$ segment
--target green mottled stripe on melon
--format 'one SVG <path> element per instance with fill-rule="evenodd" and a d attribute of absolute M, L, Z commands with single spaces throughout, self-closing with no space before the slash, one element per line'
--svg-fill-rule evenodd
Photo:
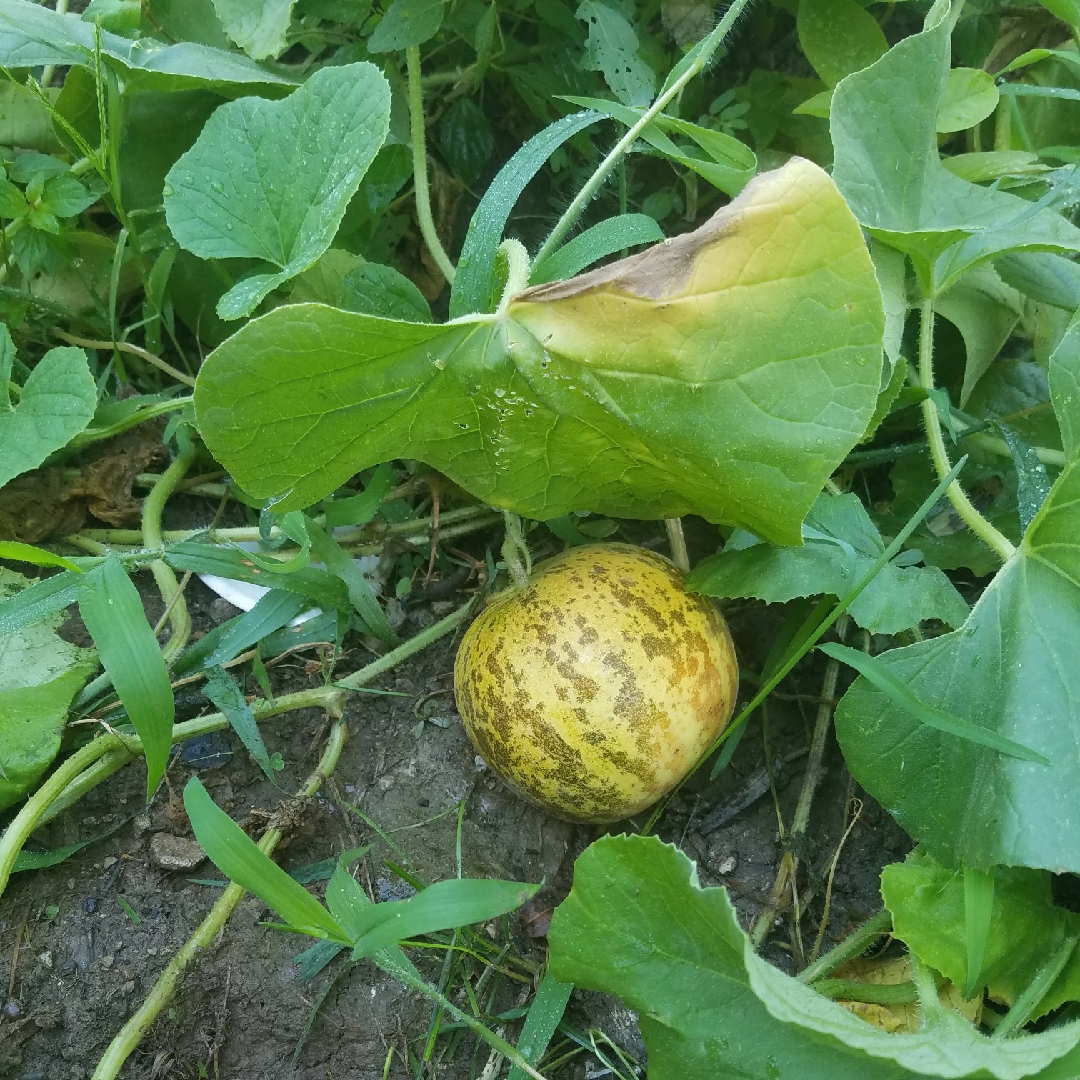
<path fill-rule="evenodd" d="M 737 666 L 727 626 L 710 600 L 686 592 L 682 573 L 664 558 L 634 546 L 609 544 L 575 548 L 538 566 L 528 587 L 496 600 L 469 628 L 459 650 L 455 670 L 456 700 L 467 731 L 488 765 L 527 798 L 558 815 L 578 821 L 611 822 L 638 813 L 672 788 L 717 736 L 732 713 L 737 687 Z"/>

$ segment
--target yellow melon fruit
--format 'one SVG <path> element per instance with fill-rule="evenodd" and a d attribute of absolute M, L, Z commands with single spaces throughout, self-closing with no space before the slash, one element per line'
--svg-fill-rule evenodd
<path fill-rule="evenodd" d="M 576 547 L 537 566 L 527 587 L 498 596 L 472 624 L 461 642 L 454 671 L 457 705 L 468 734 L 488 765 L 524 797 L 556 815 L 575 821 L 603 823 L 624 819 L 649 806 L 680 781 L 731 718 L 739 678 L 733 646 L 724 619 L 707 598 L 686 592 L 683 574 L 667 560 L 644 549 L 618 543 Z"/>

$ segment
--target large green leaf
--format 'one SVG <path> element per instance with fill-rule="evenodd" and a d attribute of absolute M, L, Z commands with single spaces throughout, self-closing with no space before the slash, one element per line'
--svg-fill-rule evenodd
<path fill-rule="evenodd" d="M 821 495 L 810 511 L 803 529 L 804 544 L 798 548 L 759 543 L 714 555 L 700 562 L 687 578 L 689 589 L 716 597 L 754 597 L 771 603 L 820 594 L 845 595 L 886 548 L 860 500 L 853 494 L 837 496 Z M 889 563 L 876 575 L 848 609 L 853 619 L 873 633 L 895 634 L 928 619 L 939 619 L 950 626 L 958 626 L 967 616 L 969 607 L 942 571 L 935 567 L 903 567 Z"/>
<path fill-rule="evenodd" d="M 284 51 L 294 0 L 213 0 L 215 10 L 227 35 L 249 55 L 256 60 L 277 56 Z"/>
<path fill-rule="evenodd" d="M 930 15 L 938 20 L 925 31 L 902 40 L 877 62 L 841 81 L 834 90 L 829 117 L 835 153 L 833 177 L 861 223 L 875 235 L 912 255 L 925 285 L 937 291 L 946 287 L 970 266 L 1012 250 L 1080 250 L 1080 231 L 1053 210 L 1037 207 L 1022 198 L 965 181 L 946 170 L 938 155 L 936 119 L 947 90 L 951 56 L 951 23 L 940 3 Z"/>
<path fill-rule="evenodd" d="M 1069 937 L 1080 935 L 1080 915 L 1053 904 L 1050 875 L 1046 871 L 1017 868 L 996 867 L 994 871 L 993 909 L 978 986 L 986 986 L 991 997 L 1010 1006 L 1031 982 L 1041 965 Z M 958 985 L 966 983 L 967 961 L 964 942 L 965 900 L 963 873 L 944 866 L 927 853 L 917 850 L 905 862 L 886 866 L 882 874 L 882 895 L 893 919 L 893 933 L 926 963 Z M 1080 957 L 1074 955 L 1039 1005 L 1032 1019 L 1045 1015 L 1067 1001 L 1080 999 Z"/>
<path fill-rule="evenodd" d="M 555 912 L 549 932 L 549 969 L 557 979 L 618 995 L 636 1012 L 648 1050 L 650 1080 L 715 1080 L 723 1076 L 746 1080 L 913 1080 L 917 1077 L 990 1077 L 1007 1080 L 1028 1076 L 1073 1076 L 1080 1056 L 1080 1022 L 1029 1038 L 999 1041 L 981 1036 L 961 1016 L 933 1006 L 925 1009 L 923 1028 L 912 1034 L 886 1034 L 757 957 L 723 889 L 701 889 L 692 863 L 680 851 L 649 836 L 608 836 L 594 843 L 576 862 L 572 893 Z"/>
<path fill-rule="evenodd" d="M 883 318 L 880 294 L 860 230 L 825 172 L 798 158 L 779 170 L 759 177 L 702 228 L 589 275 L 525 291 L 501 315 L 473 316 L 441 326 L 398 322 L 311 305 L 284 306 L 250 323 L 211 355 L 200 370 L 195 398 L 201 433 L 213 453 L 253 498 L 283 498 L 278 511 L 311 505 L 365 467 L 400 456 L 424 460 L 488 503 L 544 520 L 578 508 L 640 518 L 690 513 L 742 525 L 778 543 L 799 543 L 801 521 L 826 479 L 865 430 L 879 388 Z"/>
<path fill-rule="evenodd" d="M 835 730 L 854 777 L 920 842 L 942 861 L 985 869 L 997 864 L 1039 867 L 1056 871 L 1080 870 L 1080 855 L 1073 824 L 1080 816 L 1080 787 L 1076 783 L 1075 746 L 1080 737 L 1080 674 L 1075 659 L 1080 640 L 1080 459 L 1074 458 L 1062 473 L 1019 547 L 977 602 L 964 626 L 950 634 L 882 654 L 879 658 L 920 699 L 1020 743 L 1051 760 L 1050 766 L 1017 760 L 922 725 L 860 677 L 837 706 Z"/>
<path fill-rule="evenodd" d="M 92 651 L 73 645 L 57 636 L 56 629 L 67 618 L 63 612 L 55 612 L 41 620 L 0 636 L 0 810 L 18 801 L 29 791 L 58 753 L 69 704 L 95 667 Z M 0 598 L 18 595 L 32 583 L 13 571 L 0 566 Z"/>
<path fill-rule="evenodd" d="M 279 268 L 277 272 L 258 274 L 240 281 L 219 300 L 216 313 L 225 320 L 247 316 L 270 290 L 311 267 L 330 246 L 346 208 L 389 131 L 390 89 L 382 73 L 369 62 L 321 69 L 283 102 L 250 97 L 222 105 L 210 118 L 192 149 L 183 155 L 167 174 L 164 195 L 167 224 L 180 245 L 202 258 L 256 258 Z"/>
<path fill-rule="evenodd" d="M 873 63 L 887 51 L 888 46 L 883 32 L 874 16 L 855 0 L 800 0 L 797 12 L 797 27 L 800 44 L 807 58 L 826 84 L 832 88 L 844 77 Z"/>
<path fill-rule="evenodd" d="M 101 55 L 108 62 L 116 64 L 124 73 L 126 88 L 136 86 L 168 90 L 201 87 L 287 88 L 292 85 L 288 80 L 262 68 L 247 57 L 188 41 L 166 46 L 153 39 L 129 39 L 103 30 L 100 34 Z M 0 0 L 0 65 L 13 68 L 32 68 L 44 65 L 93 65 L 96 27 L 76 14 L 66 15 L 26 0 Z"/>
<path fill-rule="evenodd" d="M 17 405 L 7 404 L 7 379 L 0 402 L 0 487 L 17 475 L 40 466 L 49 455 L 62 448 L 90 424 L 97 402 L 97 389 L 83 350 L 75 348 L 62 347 L 52 349 L 37 363 L 24 384 Z M 10 338 L 6 327 L 0 325 L 0 336 L 10 348 Z"/>

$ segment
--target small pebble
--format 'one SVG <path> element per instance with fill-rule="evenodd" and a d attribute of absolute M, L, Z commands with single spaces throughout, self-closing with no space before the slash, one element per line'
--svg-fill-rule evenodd
<path fill-rule="evenodd" d="M 721 860 L 716 869 L 720 875 L 726 875 L 730 874 L 736 869 L 737 863 L 737 859 L 735 855 L 730 855 Z"/>
<path fill-rule="evenodd" d="M 112 955 L 108 955 L 103 958 L 102 963 L 105 968 L 108 969 L 112 967 L 115 961 L 115 957 Z"/>
<path fill-rule="evenodd" d="M 219 597 L 209 605 L 208 614 L 215 624 L 219 625 L 240 614 L 240 609 L 236 607 L 223 598 Z"/>
<path fill-rule="evenodd" d="M 452 601 L 447 601 L 433 601 L 430 606 L 432 614 L 441 619 L 455 610 L 456 604 Z"/>
<path fill-rule="evenodd" d="M 113 866 L 118 862 L 118 858 L 111 856 L 104 858 L 103 863 L 102 862 L 103 869 L 109 869 Z"/>
<path fill-rule="evenodd" d="M 150 842 L 150 853 L 152 860 L 158 867 L 171 872 L 192 870 L 206 859 L 206 855 L 202 848 L 196 841 L 166 833 L 155 833 Z"/>
<path fill-rule="evenodd" d="M 84 900 L 82 907 L 85 913 L 93 913 L 97 907 L 97 903 L 96 899 L 92 897 L 89 897 Z"/>
<path fill-rule="evenodd" d="M 53 965 L 53 955 L 51 951 L 46 951 L 36 957 L 45 969 L 51 969 Z"/>
<path fill-rule="evenodd" d="M 21 1013 L 20 1007 L 16 1001 L 12 999 L 6 1002 L 3 1007 L 3 1014 L 10 1018 L 15 1020 Z"/>

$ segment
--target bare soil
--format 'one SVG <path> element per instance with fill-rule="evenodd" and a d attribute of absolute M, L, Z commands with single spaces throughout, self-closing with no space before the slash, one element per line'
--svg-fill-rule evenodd
<path fill-rule="evenodd" d="M 219 873 L 208 861 L 187 872 L 168 872 L 154 860 L 154 836 L 191 837 L 177 794 L 194 771 L 233 819 L 256 824 L 302 784 L 320 755 L 326 717 L 308 709 L 266 723 L 267 746 L 287 763 L 275 789 L 230 734 L 193 749 L 169 769 L 169 784 L 147 809 L 143 763 L 132 764 L 34 837 L 34 846 L 51 848 L 107 834 L 55 868 L 16 875 L 0 904 L 0 1001 L 10 999 L 0 1023 L 0 1078 L 15 1080 L 86 1080 L 107 1045 L 220 894 Z M 570 890 L 574 858 L 604 830 L 554 820 L 516 797 L 478 760 L 453 707 L 451 675 L 456 639 L 445 639 L 375 684 L 406 696 L 351 695 L 346 714 L 350 736 L 333 779 L 308 806 L 277 857 L 290 871 L 371 843 L 358 877 L 375 899 L 394 899 L 411 891 L 387 860 L 430 882 L 455 874 L 456 805 L 466 800 L 461 844 L 464 873 L 547 883 L 528 909 L 487 930 L 531 961 L 543 963 L 545 913 Z M 249 895 L 214 944 L 189 970 L 180 992 L 124 1068 L 128 1080 L 210 1077 L 232 1080 L 380 1080 L 390 1046 L 425 1036 L 432 1008 L 367 962 L 347 966 L 341 957 L 306 985 L 298 977 L 293 958 L 311 943 L 262 925 L 271 913 Z M 727 885 L 744 926 L 749 928 L 771 888 L 783 849 L 772 793 L 757 783 L 757 797 L 720 827 L 701 831 L 716 806 L 743 803 L 767 759 L 760 715 L 752 723 L 728 770 L 712 783 L 704 775 L 672 802 L 659 831 L 696 861 L 702 885 Z M 911 843 L 889 817 L 852 785 L 835 744 L 830 742 L 802 857 L 811 869 L 799 929 L 809 951 L 821 919 L 825 879 L 844 830 L 846 804 L 857 795 L 864 807 L 843 848 L 835 874 L 825 948 L 879 908 L 878 875 L 883 864 L 903 857 Z M 774 786 L 784 821 L 790 822 L 802 780 L 822 680 L 820 659 L 798 668 L 768 712 L 769 757 L 783 761 Z M 641 1059 L 645 1057 L 632 1012 L 601 994 L 575 992 L 568 1016 L 579 1029 L 597 1027 Z M 743 668 L 759 670 L 783 612 L 755 605 L 729 612 Z M 233 612 L 195 579 L 186 590 L 196 627 L 205 630 Z M 453 1080 L 480 1075 L 488 1055 L 469 1038 L 436 1075 Z M 300 657 L 273 670 L 277 693 L 320 684 L 323 676 Z M 764 952 L 790 970 L 793 920 L 789 909 L 779 917 Z M 429 625 L 457 597 L 409 606 L 403 637 Z M 522 1001 L 523 984 L 504 978 L 497 983 L 495 1006 L 507 1010 Z M 594 1058 L 582 1055 L 557 1075 L 577 1080 L 603 1075 Z M 351 637 L 339 671 L 353 670 L 372 658 Z M 428 976 L 437 981 L 441 954 L 414 957 Z M 332 980 L 302 1050 L 293 1058 L 312 1011 Z M 409 1076 L 396 1053 L 387 1076 Z M 416 733 L 418 702 L 430 720 Z M 395 852 L 352 806 L 394 842 Z M 162 605 L 148 594 L 151 618 Z M 320 896 L 325 882 L 309 885 Z"/>

